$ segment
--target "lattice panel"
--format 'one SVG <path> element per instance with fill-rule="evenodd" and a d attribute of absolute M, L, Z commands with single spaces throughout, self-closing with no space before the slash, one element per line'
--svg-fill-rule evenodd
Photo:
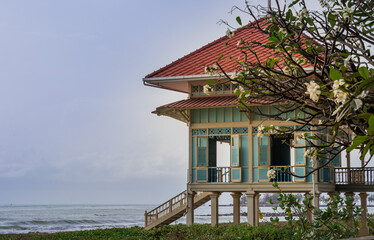
<path fill-rule="evenodd" d="M 195 93 L 195 92 L 199 92 L 199 86 L 192 86 L 192 92 Z"/>
<path fill-rule="evenodd" d="M 231 85 L 229 84 L 225 84 L 224 87 L 224 91 L 230 91 L 231 89 Z"/>
<path fill-rule="evenodd" d="M 207 129 L 192 129 L 192 134 L 193 136 L 200 135 L 207 135 Z"/>
<path fill-rule="evenodd" d="M 209 135 L 226 135 L 231 134 L 231 128 L 210 128 L 209 131 Z"/>
<path fill-rule="evenodd" d="M 233 134 L 248 134 L 248 128 L 242 127 L 240 128 L 233 128 Z"/>

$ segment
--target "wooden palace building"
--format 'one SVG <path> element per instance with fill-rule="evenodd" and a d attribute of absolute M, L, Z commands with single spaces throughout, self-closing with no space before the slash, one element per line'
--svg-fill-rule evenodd
<path fill-rule="evenodd" d="M 230 56 L 230 59 L 221 59 L 220 64 L 230 76 L 241 69 L 235 60 L 243 56 L 239 49 L 228 47 L 225 43 L 235 45 L 239 40 L 266 42 L 268 37 L 255 30 L 243 28 L 237 30 L 232 38 L 224 36 L 148 75 L 143 79 L 144 85 L 185 93 L 189 96 L 185 99 L 155 108 L 154 114 L 167 116 L 186 123 L 189 130 L 189 149 L 188 189 L 154 209 L 145 213 L 145 228 L 149 229 L 156 226 L 170 223 L 186 214 L 186 224 L 194 224 L 194 209 L 211 200 L 211 222 L 213 226 L 218 225 L 218 201 L 222 192 L 230 192 L 233 200 L 233 223 L 238 224 L 240 220 L 240 198 L 244 192 L 247 197 L 247 224 L 258 225 L 258 205 L 260 193 L 269 193 L 278 191 L 269 180 L 267 174 L 269 169 L 282 169 L 286 166 L 290 166 L 287 171 L 291 171 L 297 175 L 304 175 L 311 170 L 311 163 L 304 155 L 305 148 L 293 148 L 288 144 L 292 141 L 297 146 L 304 146 L 306 141 L 297 137 L 311 129 L 305 129 L 290 135 L 284 135 L 266 133 L 261 137 L 257 136 L 259 126 L 294 127 L 295 122 L 289 121 L 279 121 L 255 114 L 240 111 L 234 102 L 236 98 L 235 91 L 238 86 L 219 75 L 207 75 L 204 68 L 216 61 L 220 55 Z M 367 168 L 351 168 L 349 155 L 347 155 L 347 166 L 342 168 L 340 156 L 336 157 L 329 165 L 305 178 L 294 177 L 283 171 L 277 171 L 276 178 L 283 192 L 313 194 L 317 205 L 320 193 L 327 193 L 331 196 L 343 192 L 347 195 L 354 195 L 354 192 L 360 192 L 361 205 L 364 210 L 362 216 L 366 219 L 366 205 L 367 193 L 373 186 L 374 182 L 368 180 L 373 169 Z M 279 107 L 271 104 L 267 100 L 248 99 L 248 106 L 259 108 L 262 113 L 268 114 L 275 113 Z M 218 82 L 214 87 L 214 91 L 209 95 L 204 94 L 204 87 L 210 79 Z M 273 54 L 268 50 L 258 48 L 256 53 L 261 59 L 265 59 Z M 288 113 L 286 119 L 300 116 L 298 111 Z M 361 230 L 363 235 L 368 233 L 367 225 L 365 220 Z M 223 147 L 229 154 L 221 154 Z"/>

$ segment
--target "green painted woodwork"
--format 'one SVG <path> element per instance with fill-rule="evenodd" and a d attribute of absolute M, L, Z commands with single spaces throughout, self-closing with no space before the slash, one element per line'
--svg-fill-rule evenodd
<path fill-rule="evenodd" d="M 193 169 L 192 172 L 192 182 L 196 182 L 196 169 Z"/>
<path fill-rule="evenodd" d="M 340 154 L 338 155 L 334 158 L 332 160 L 330 163 L 330 165 L 335 166 L 340 166 L 341 162 L 340 161 Z"/>
<path fill-rule="evenodd" d="M 278 112 L 277 108 L 274 106 L 270 106 L 270 115 L 276 115 Z"/>
<path fill-rule="evenodd" d="M 302 148 L 295 148 L 295 163 L 300 165 L 301 164 L 305 164 L 304 155 L 304 150 L 306 149 Z"/>
<path fill-rule="evenodd" d="M 209 108 L 208 110 L 209 118 L 209 122 L 211 123 L 216 122 L 216 112 L 214 108 Z"/>
<path fill-rule="evenodd" d="M 236 122 L 240 121 L 240 112 L 238 108 L 232 108 L 233 112 L 233 121 Z"/>
<path fill-rule="evenodd" d="M 207 135 L 207 129 L 192 129 L 192 134 L 193 136 L 202 135 Z"/>
<path fill-rule="evenodd" d="M 255 168 L 253 170 L 253 182 L 258 182 L 258 170 L 259 169 Z"/>
<path fill-rule="evenodd" d="M 244 135 L 240 136 L 241 143 L 240 144 L 240 156 L 241 166 L 248 166 L 249 151 L 248 148 L 248 135 Z"/>
<path fill-rule="evenodd" d="M 197 163 L 196 159 L 197 155 L 197 141 L 196 137 L 192 137 L 192 166 L 194 167 L 198 166 L 196 165 Z"/>
<path fill-rule="evenodd" d="M 267 146 L 259 146 L 259 164 L 262 165 L 268 165 L 269 163 L 269 147 Z"/>
<path fill-rule="evenodd" d="M 233 130 L 233 134 L 248 134 L 248 128 L 244 127 L 235 128 L 234 126 Z"/>
<path fill-rule="evenodd" d="M 200 148 L 199 146 L 198 151 L 198 157 L 197 166 L 207 166 L 207 148 Z"/>
<path fill-rule="evenodd" d="M 197 169 L 197 182 L 201 181 L 205 182 L 208 181 L 208 174 L 207 169 Z"/>
<path fill-rule="evenodd" d="M 306 182 L 312 182 L 313 180 L 313 174 L 311 174 L 306 177 Z M 305 170 L 306 174 L 310 173 L 313 169 L 314 168 L 310 168 L 308 166 Z"/>
<path fill-rule="evenodd" d="M 241 121 L 248 121 L 248 119 L 245 113 L 243 112 L 239 113 L 241 114 Z"/>
<path fill-rule="evenodd" d="M 262 136 L 260 139 L 260 144 L 263 145 L 269 145 L 269 136 Z"/>
<path fill-rule="evenodd" d="M 234 181 L 241 181 L 241 169 L 239 168 L 232 168 L 231 171 L 231 180 Z"/>
<path fill-rule="evenodd" d="M 207 109 L 200 109 L 200 122 L 202 123 L 206 123 L 207 121 Z"/>
<path fill-rule="evenodd" d="M 225 108 L 224 109 L 225 122 L 230 122 L 232 121 L 231 116 L 231 110 L 232 108 L 227 107 Z"/>
<path fill-rule="evenodd" d="M 216 111 L 217 118 L 217 122 L 224 122 L 224 112 L 223 108 L 217 108 Z"/>
<path fill-rule="evenodd" d="M 231 165 L 234 166 L 239 166 L 239 156 L 238 151 L 239 153 L 239 148 L 237 147 L 232 147 L 231 150 Z"/>
<path fill-rule="evenodd" d="M 329 182 L 329 170 L 330 169 L 326 168 L 321 169 L 324 171 L 322 171 L 323 175 L 323 182 Z"/>
<path fill-rule="evenodd" d="M 239 158 L 239 150 L 240 146 L 239 144 L 240 138 L 239 140 L 239 135 L 235 135 L 231 137 L 231 166 L 238 166 L 240 165 Z"/>
<path fill-rule="evenodd" d="M 242 168 L 242 182 L 248 182 L 249 180 L 248 168 Z"/>
<path fill-rule="evenodd" d="M 208 134 L 211 135 L 231 135 L 231 128 L 209 128 Z"/>
<path fill-rule="evenodd" d="M 208 138 L 206 137 L 198 137 L 197 155 L 197 166 L 207 166 L 208 164 Z"/>
<path fill-rule="evenodd" d="M 199 109 L 193 109 L 192 112 L 192 122 L 195 123 L 199 123 L 200 121 L 199 113 L 200 113 Z"/>
<path fill-rule="evenodd" d="M 263 169 L 265 168 L 259 168 L 259 180 L 268 180 L 267 174 L 268 170 L 267 168 Z"/>
<path fill-rule="evenodd" d="M 295 174 L 301 176 L 303 176 L 305 173 L 305 168 L 303 167 L 296 167 L 295 170 Z M 297 180 L 304 180 L 304 178 L 302 178 L 296 177 Z"/>
<path fill-rule="evenodd" d="M 253 166 L 258 166 L 258 151 L 257 136 L 255 135 L 253 135 Z"/>
<path fill-rule="evenodd" d="M 261 109 L 261 113 L 264 114 L 269 114 L 269 107 L 267 106 L 261 106 L 260 109 Z M 261 116 L 261 120 L 266 120 L 269 118 L 266 116 Z"/>

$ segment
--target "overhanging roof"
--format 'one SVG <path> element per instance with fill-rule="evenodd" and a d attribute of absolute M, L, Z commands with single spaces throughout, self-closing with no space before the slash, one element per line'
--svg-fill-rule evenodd
<path fill-rule="evenodd" d="M 219 96 L 199 97 L 195 97 L 178 101 L 161 106 L 156 108 L 157 109 L 151 113 L 155 113 L 153 114 L 168 116 L 187 123 L 189 122 L 189 116 L 187 110 L 190 109 L 200 108 L 219 107 L 224 107 L 237 106 L 237 104 L 234 104 L 234 100 L 238 98 L 233 95 L 230 96 Z M 269 104 L 274 102 L 270 100 L 252 98 L 248 98 L 245 103 L 249 105 L 264 104 Z"/>

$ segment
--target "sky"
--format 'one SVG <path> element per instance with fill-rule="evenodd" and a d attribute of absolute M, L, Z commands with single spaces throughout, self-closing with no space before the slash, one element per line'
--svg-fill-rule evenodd
<path fill-rule="evenodd" d="M 42 0 L 0 0 L 0 89 L 0 204 L 148 204 L 161 203 L 185 189 L 188 155 L 188 129 L 186 124 L 170 118 L 157 116 L 150 113 L 158 106 L 185 98 L 184 94 L 143 86 L 142 77 L 224 35 L 227 28 L 216 23 L 221 19 L 234 23 L 239 12 L 229 13 L 233 5 L 244 6 L 244 0 L 196 0 L 184 1 L 162 0 L 66 0 L 62 1 Z M 249 2 L 255 5 L 266 1 L 254 0 Z M 243 16 L 243 22 L 249 21 Z"/>

